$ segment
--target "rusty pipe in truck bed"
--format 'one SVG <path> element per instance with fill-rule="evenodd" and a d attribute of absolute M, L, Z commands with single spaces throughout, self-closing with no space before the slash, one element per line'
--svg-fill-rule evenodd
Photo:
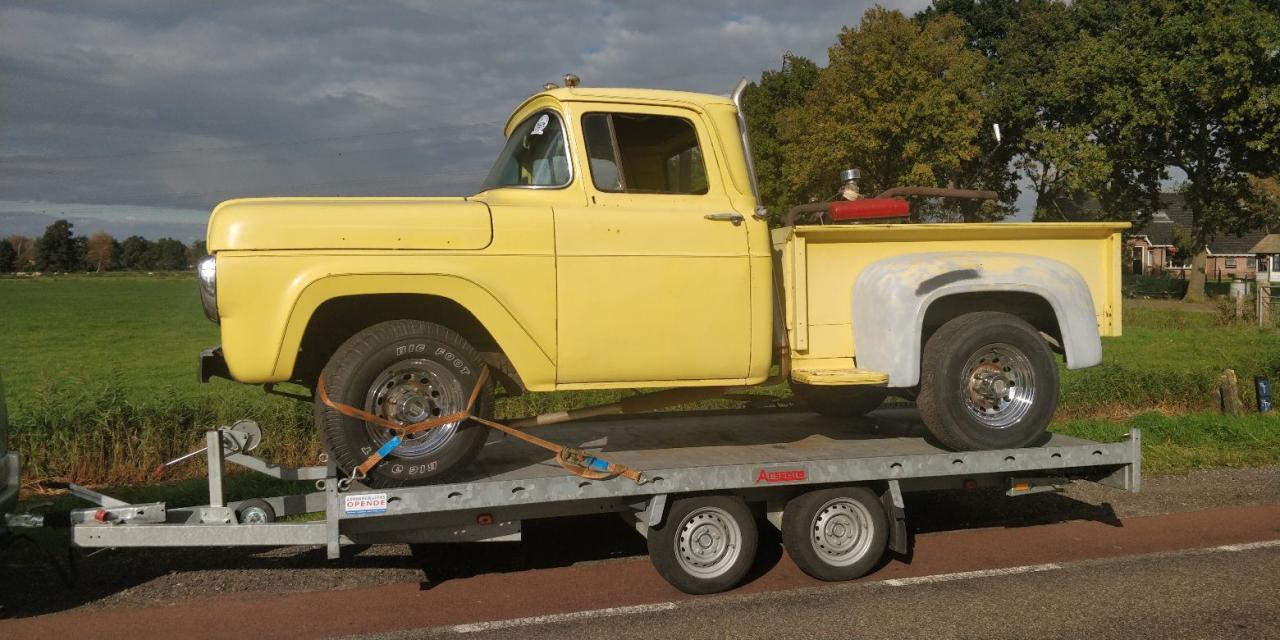
<path fill-rule="evenodd" d="M 996 200 L 1000 197 L 995 191 L 985 190 L 905 186 L 890 188 L 875 196 L 876 199 L 915 196 L 986 200 Z M 793 207 L 786 212 L 783 219 L 783 226 L 793 226 L 799 217 L 806 214 L 819 213 L 827 210 L 830 201 L 803 204 Z"/>

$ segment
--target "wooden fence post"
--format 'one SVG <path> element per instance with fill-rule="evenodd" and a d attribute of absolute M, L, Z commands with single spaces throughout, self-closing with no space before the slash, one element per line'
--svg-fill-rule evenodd
<path fill-rule="evenodd" d="M 1213 392 L 1216 400 L 1222 412 L 1229 415 L 1241 415 L 1245 411 L 1240 398 L 1237 375 L 1233 369 L 1225 369 L 1220 376 L 1218 385 Z"/>

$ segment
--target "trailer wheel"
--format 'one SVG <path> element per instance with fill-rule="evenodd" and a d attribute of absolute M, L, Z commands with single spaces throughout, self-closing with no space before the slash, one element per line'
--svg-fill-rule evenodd
<path fill-rule="evenodd" d="M 882 388 L 863 385 L 851 386 L 838 386 L 812 385 L 791 381 L 790 385 L 793 395 L 801 405 L 813 412 L 832 418 L 854 418 L 863 416 L 878 408 L 888 395 Z"/>
<path fill-rule="evenodd" d="M 252 499 L 241 502 L 235 511 L 237 522 L 241 524 L 269 524 L 275 522 L 276 516 L 274 509 L 267 500 L 255 499 Z"/>
<path fill-rule="evenodd" d="M 788 501 L 783 514 L 782 531 L 784 546 L 792 560 L 808 575 L 824 581 L 839 581 L 855 579 L 868 573 L 884 555 L 888 539 L 888 519 L 883 506 L 875 493 L 864 487 L 839 487 L 808 492 Z"/>
<path fill-rule="evenodd" d="M 1037 330 L 1021 318 L 1001 312 L 977 312 L 959 316 L 942 325 L 929 339 L 924 347 L 917 407 L 924 423 L 932 435 L 943 445 L 954 450 L 980 450 L 1031 446 L 1042 437 L 1055 412 L 1058 398 L 1058 371 L 1054 356 Z"/>
<path fill-rule="evenodd" d="M 479 378 L 483 361 L 473 347 L 456 332 L 436 324 L 415 320 L 399 320 L 379 323 L 352 336 L 336 351 L 322 372 L 327 393 L 331 399 L 404 424 L 410 424 L 463 410 Z M 419 483 L 445 475 L 468 464 L 476 456 L 488 437 L 488 429 L 474 422 L 458 421 L 404 437 L 399 446 L 369 472 L 365 483 L 375 488 Z M 395 435 L 392 431 L 344 415 L 316 401 L 316 422 L 325 446 L 345 473 L 364 462 Z M 472 412 L 482 417 L 492 416 L 493 386 L 487 381 Z"/>
<path fill-rule="evenodd" d="M 680 499 L 672 503 L 662 525 L 649 529 L 648 546 L 651 561 L 661 576 L 678 589 L 688 594 L 705 594 L 721 592 L 733 588 L 743 579 L 755 559 L 758 533 L 754 517 L 743 500 L 735 496 L 706 496 Z"/>

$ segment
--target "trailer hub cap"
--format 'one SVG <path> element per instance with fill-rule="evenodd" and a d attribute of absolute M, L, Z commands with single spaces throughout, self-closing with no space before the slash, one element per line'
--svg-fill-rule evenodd
<path fill-rule="evenodd" d="M 394 363 L 374 378 L 366 397 L 365 410 L 406 426 L 465 409 L 466 395 L 459 380 L 443 364 L 427 359 L 412 359 Z M 406 436 L 391 455 L 401 459 L 420 458 L 434 453 L 446 444 L 457 430 L 460 422 L 454 422 Z M 378 446 L 387 442 L 396 432 L 365 423 L 366 431 Z"/>
<path fill-rule="evenodd" d="M 872 540 L 872 515 L 860 502 L 848 498 L 840 497 L 828 501 L 819 509 L 814 517 L 811 528 L 811 542 L 814 548 L 826 563 L 835 566 L 844 566 L 854 563 L 866 555 L 870 548 Z"/>
<path fill-rule="evenodd" d="M 716 507 L 705 507 L 691 512 L 682 521 L 677 531 L 678 561 L 682 569 L 691 574 L 706 578 L 716 577 L 724 573 L 734 565 L 740 553 L 742 535 L 738 523 L 726 512 Z"/>
<path fill-rule="evenodd" d="M 982 347 L 969 357 L 962 369 L 961 391 L 966 407 L 972 416 L 985 426 L 1000 429 L 1014 425 L 1027 415 L 1033 405 L 1035 393 L 1035 376 L 1029 357 L 1018 348 L 1005 343 L 993 343 Z"/>

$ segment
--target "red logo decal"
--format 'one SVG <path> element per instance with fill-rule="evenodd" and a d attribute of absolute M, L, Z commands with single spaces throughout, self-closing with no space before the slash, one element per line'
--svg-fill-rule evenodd
<path fill-rule="evenodd" d="M 769 470 L 761 468 L 758 473 L 755 482 L 756 484 L 765 483 L 797 482 L 807 480 L 807 474 L 804 468 L 795 469 Z"/>

